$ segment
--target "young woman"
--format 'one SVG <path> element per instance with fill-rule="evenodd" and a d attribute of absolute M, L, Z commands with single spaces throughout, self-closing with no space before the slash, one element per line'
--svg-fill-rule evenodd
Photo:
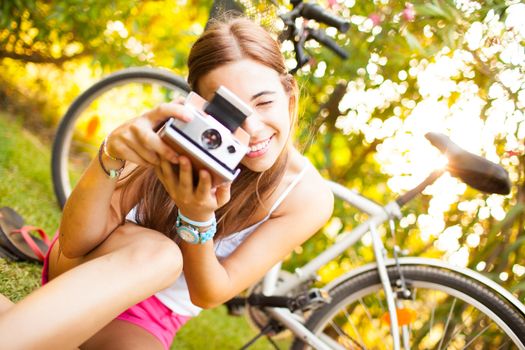
<path fill-rule="evenodd" d="M 298 88 L 294 79 L 287 71 L 278 43 L 263 29 L 249 20 L 238 18 L 216 23 L 208 28 L 192 47 L 189 58 L 189 82 L 193 90 L 208 101 L 222 84 L 255 110 L 241 126 L 250 136 L 250 150 L 241 162 L 241 173 L 233 183 L 213 187 L 210 172 L 200 169 L 197 182 L 193 179 L 191 159 L 177 153 L 160 139 L 155 131 L 169 116 L 187 121 L 193 117 L 180 102 L 164 104 L 124 124 L 110 133 L 102 146 L 98 159 L 94 159 L 72 193 L 64 209 L 59 238 L 53 244 L 44 267 L 43 282 L 48 284 L 0 316 L 0 336 L 6 348 L 71 348 L 79 346 L 84 349 L 168 349 L 178 328 L 202 309 L 220 305 L 259 280 L 270 268 L 313 234 L 328 220 L 332 211 L 333 197 L 316 170 L 292 145 L 292 135 L 297 113 Z M 197 242 L 189 242 L 182 238 L 189 232 L 197 238 Z M 14 337 L 22 328 L 27 337 Z"/>

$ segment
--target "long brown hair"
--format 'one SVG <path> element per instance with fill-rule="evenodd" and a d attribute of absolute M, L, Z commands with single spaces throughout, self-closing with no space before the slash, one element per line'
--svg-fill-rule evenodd
<path fill-rule="evenodd" d="M 215 68 L 244 59 L 250 59 L 267 66 L 279 73 L 284 88 L 290 97 L 290 114 L 292 129 L 296 119 L 298 90 L 296 81 L 287 71 L 279 43 L 273 39 L 267 31 L 249 19 L 226 17 L 210 24 L 191 49 L 188 62 L 189 71 L 188 82 L 193 90 L 198 93 L 198 84 L 200 79 Z M 257 204 L 263 205 L 263 201 L 271 195 L 284 175 L 288 156 L 285 147 L 271 168 L 259 173 L 240 165 L 241 173 L 232 184 L 230 201 L 216 212 L 218 220 L 218 231 L 217 236 L 221 237 L 245 227 L 257 210 Z M 140 192 L 137 197 L 138 204 L 135 218 L 139 224 L 162 232 L 171 238 L 175 237 L 175 221 L 177 210 L 176 206 L 167 193 L 152 168 L 138 167 L 130 177 L 123 181 L 123 186 L 137 179 L 141 179 Z M 126 188 L 123 189 L 122 198 L 126 195 Z"/>

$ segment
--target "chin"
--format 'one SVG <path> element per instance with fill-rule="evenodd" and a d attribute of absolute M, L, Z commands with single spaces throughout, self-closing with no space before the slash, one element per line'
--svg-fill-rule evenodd
<path fill-rule="evenodd" d="M 271 168 L 273 164 L 274 163 L 268 164 L 263 164 L 263 162 L 243 161 L 242 163 L 245 167 L 254 172 L 260 173 L 265 171 Z"/>
<path fill-rule="evenodd" d="M 255 172 L 263 172 L 269 170 L 275 163 L 277 159 L 277 157 L 271 157 L 265 156 L 267 157 L 255 158 L 244 158 L 241 163 L 247 168 Z"/>

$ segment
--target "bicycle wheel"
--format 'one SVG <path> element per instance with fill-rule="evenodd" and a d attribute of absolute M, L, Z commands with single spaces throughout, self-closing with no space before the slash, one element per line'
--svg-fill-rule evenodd
<path fill-rule="evenodd" d="M 128 119 L 138 116 L 160 103 L 170 101 L 179 96 L 185 96 L 190 90 L 184 79 L 166 70 L 146 67 L 124 69 L 114 73 L 102 79 L 78 96 L 69 108 L 59 124 L 52 148 L 52 174 L 54 190 L 58 203 L 62 207 L 81 174 L 95 155 L 102 140 L 109 132 Z"/>
<path fill-rule="evenodd" d="M 408 335 L 406 342 L 410 349 L 514 349 L 523 348 L 522 342 L 525 338 L 525 321 L 523 315 L 482 284 L 452 271 L 426 266 L 406 266 L 400 266 L 411 296 L 404 298 L 397 292 L 398 314 L 398 323 L 405 326 Z M 393 345 L 390 330 L 386 299 L 376 270 L 371 270 L 341 283 L 331 290 L 332 302 L 315 311 L 307 321 L 306 326 L 323 339 L 334 349 L 392 349 Z M 400 290 L 396 283 L 400 274 L 394 266 L 387 270 L 395 292 Z M 297 338 L 291 348 L 295 350 L 311 348 Z"/>

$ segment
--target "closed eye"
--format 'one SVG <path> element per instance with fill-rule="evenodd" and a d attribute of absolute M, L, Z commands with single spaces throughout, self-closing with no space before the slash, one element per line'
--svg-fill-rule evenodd
<path fill-rule="evenodd" d="M 272 101 L 263 101 L 258 103 L 257 102 L 256 107 L 268 105 L 274 102 Z"/>

